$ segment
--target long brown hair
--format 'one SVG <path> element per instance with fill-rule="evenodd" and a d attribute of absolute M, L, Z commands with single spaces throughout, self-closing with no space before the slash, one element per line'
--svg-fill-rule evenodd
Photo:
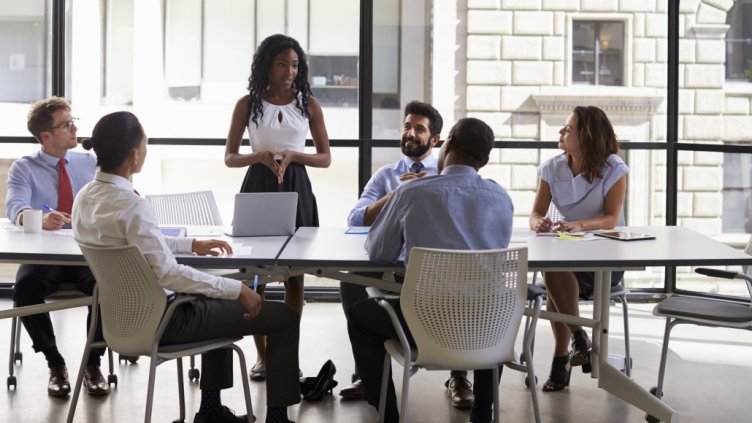
<path fill-rule="evenodd" d="M 612 154 L 617 154 L 619 150 L 619 145 L 611 123 L 606 115 L 600 108 L 593 106 L 576 106 L 573 112 L 577 117 L 577 130 L 579 141 L 579 146 L 583 156 L 583 161 L 581 173 L 584 178 L 590 183 L 596 178 L 602 178 L 602 168 L 607 162 L 607 158 Z"/>

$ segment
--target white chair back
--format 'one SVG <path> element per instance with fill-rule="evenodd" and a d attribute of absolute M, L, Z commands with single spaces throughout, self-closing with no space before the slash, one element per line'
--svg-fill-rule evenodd
<path fill-rule="evenodd" d="M 526 302 L 527 247 L 500 250 L 466 251 L 417 248 L 412 249 L 404 283 L 401 293 L 400 305 L 407 325 L 416 343 L 417 353 L 415 364 L 428 368 L 473 369 L 488 369 L 507 361 L 514 361 L 514 345 Z"/>
<path fill-rule="evenodd" d="M 146 195 L 145 197 L 151 204 L 160 225 L 185 225 L 208 226 L 222 226 L 222 220 L 214 197 L 212 191 L 201 191 L 195 192 L 153 195 Z"/>
<path fill-rule="evenodd" d="M 157 283 L 156 275 L 136 246 L 106 247 L 96 247 L 79 243 L 80 248 L 96 280 L 99 296 L 103 334 L 108 347 L 122 355 L 134 356 L 143 355 L 151 356 L 155 334 L 164 314 L 166 303 L 166 296 L 164 291 Z"/>

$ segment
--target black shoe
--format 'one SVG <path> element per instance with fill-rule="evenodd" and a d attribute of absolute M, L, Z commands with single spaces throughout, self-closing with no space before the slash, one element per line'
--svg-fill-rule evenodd
<path fill-rule="evenodd" d="M 583 373 L 591 373 L 590 352 L 590 343 L 586 330 L 579 330 L 572 333 L 572 352 L 570 356 L 569 363 L 572 366 L 582 366 Z"/>
<path fill-rule="evenodd" d="M 333 388 L 337 386 L 337 382 L 333 378 L 336 372 L 336 368 L 331 360 L 327 360 L 320 370 L 318 374 L 315 378 L 310 377 L 302 378 L 301 381 L 301 392 L 304 399 L 312 401 L 316 401 L 320 400 L 325 392 L 332 392 Z"/>
<path fill-rule="evenodd" d="M 217 415 L 207 416 L 200 413 L 196 413 L 194 417 L 194 423 L 247 423 L 247 415 L 239 416 L 235 415 L 234 411 L 223 405 L 223 412 Z M 251 421 L 256 421 L 255 415 Z"/>
<path fill-rule="evenodd" d="M 99 366 L 90 365 L 85 368 L 83 382 L 88 394 L 92 396 L 102 396 L 110 393 L 110 388 L 109 384 L 105 379 L 101 371 Z"/>
<path fill-rule="evenodd" d="M 265 381 L 265 363 L 261 361 L 257 361 L 250 371 L 250 379 L 253 381 Z"/>
<path fill-rule="evenodd" d="M 48 395 L 55 397 L 64 397 L 68 395 L 71 390 L 66 366 L 60 366 L 58 367 L 50 368 L 49 372 L 50 374 L 48 385 Z"/>
<path fill-rule="evenodd" d="M 570 355 L 566 355 L 558 357 L 554 357 L 552 363 L 550 374 L 548 379 L 544 384 L 541 391 L 548 392 L 553 392 L 562 390 L 569 385 L 571 376 L 571 365 L 569 365 Z"/>

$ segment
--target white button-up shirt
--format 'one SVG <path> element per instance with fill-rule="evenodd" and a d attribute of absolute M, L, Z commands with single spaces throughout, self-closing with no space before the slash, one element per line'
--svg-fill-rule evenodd
<path fill-rule="evenodd" d="M 180 293 L 200 294 L 210 298 L 227 299 L 238 299 L 242 283 L 237 280 L 211 275 L 177 263 L 173 253 L 191 253 L 193 238 L 164 237 L 160 230 L 150 203 L 135 192 L 131 182 L 123 177 L 99 171 L 93 181 L 80 190 L 74 201 L 72 217 L 72 225 L 74 236 L 77 241 L 90 245 L 103 247 L 133 245 L 137 246 L 157 276 L 158 283 L 167 290 Z"/>

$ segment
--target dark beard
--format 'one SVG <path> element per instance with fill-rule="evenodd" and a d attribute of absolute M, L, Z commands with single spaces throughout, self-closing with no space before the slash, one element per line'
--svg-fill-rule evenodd
<path fill-rule="evenodd" d="M 413 158 L 419 158 L 426 154 L 432 146 L 429 144 L 420 144 L 416 147 L 410 148 L 405 140 L 403 138 L 401 145 L 401 150 L 404 155 Z"/>

